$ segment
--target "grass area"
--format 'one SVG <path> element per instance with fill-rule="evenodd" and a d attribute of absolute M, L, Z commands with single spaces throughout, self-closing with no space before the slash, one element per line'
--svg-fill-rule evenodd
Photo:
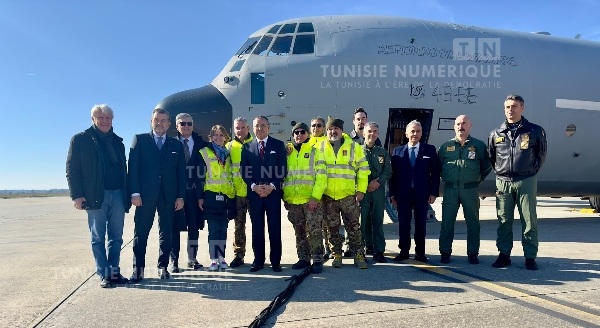
<path fill-rule="evenodd" d="M 63 193 L 12 193 L 0 194 L 0 199 L 7 199 L 22 198 L 26 198 L 47 197 L 58 197 L 69 196 L 69 192 L 65 192 Z"/>

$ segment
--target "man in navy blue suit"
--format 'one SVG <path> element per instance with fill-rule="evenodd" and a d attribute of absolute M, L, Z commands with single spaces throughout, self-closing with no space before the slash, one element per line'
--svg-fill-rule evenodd
<path fill-rule="evenodd" d="M 268 135 L 270 126 L 267 117 L 259 116 L 253 120 L 253 129 L 255 137 L 242 152 L 240 167 L 242 177 L 248 188 L 247 195 L 249 206 L 250 217 L 252 224 L 252 246 L 254 254 L 254 260 L 250 271 L 255 272 L 264 268 L 265 256 L 265 212 L 269 235 L 270 247 L 270 260 L 273 271 L 278 272 L 282 270 L 280 263 L 282 252 L 281 229 L 281 219 L 282 183 L 286 175 L 287 169 L 286 149 L 283 142 Z"/>
<path fill-rule="evenodd" d="M 159 243 L 158 274 L 161 279 L 170 279 L 170 274 L 167 269 L 172 245 L 172 236 L 173 222 L 175 211 L 181 210 L 184 206 L 184 198 L 186 194 L 186 166 L 184 152 L 182 143 L 174 138 L 168 137 L 166 133 L 170 125 L 170 116 L 167 110 L 156 108 L 152 114 L 151 122 L 152 132 L 134 135 L 129 155 L 129 165 L 128 184 L 131 195 L 131 203 L 136 207 L 134 219 L 135 224 L 133 245 L 134 259 L 134 272 L 130 280 L 135 283 L 144 278 L 145 257 L 148 237 L 154 221 L 154 214 L 158 211 Z"/>
<path fill-rule="evenodd" d="M 393 173 L 389 185 L 392 204 L 398 209 L 399 232 L 399 244 L 400 252 L 393 261 L 401 261 L 409 258 L 409 252 L 411 245 L 410 235 L 412 211 L 414 211 L 415 230 L 414 234 L 415 246 L 415 261 L 428 262 L 425 254 L 426 218 L 429 205 L 434 203 L 439 194 L 440 176 L 440 169 L 436 149 L 433 145 L 420 142 L 422 134 L 422 125 L 414 119 L 406 126 L 406 135 L 409 141 L 406 145 L 396 147 L 393 151 L 391 160 Z"/>

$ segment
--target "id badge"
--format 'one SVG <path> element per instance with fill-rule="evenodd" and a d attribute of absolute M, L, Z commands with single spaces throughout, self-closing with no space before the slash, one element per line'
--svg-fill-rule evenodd
<path fill-rule="evenodd" d="M 224 201 L 224 195 L 216 195 L 216 201 Z"/>

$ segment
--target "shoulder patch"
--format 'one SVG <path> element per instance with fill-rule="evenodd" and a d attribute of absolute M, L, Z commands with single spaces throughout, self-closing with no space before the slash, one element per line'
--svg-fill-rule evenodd
<path fill-rule="evenodd" d="M 380 155 L 379 154 L 378 159 L 379 164 L 384 164 L 384 155 Z"/>

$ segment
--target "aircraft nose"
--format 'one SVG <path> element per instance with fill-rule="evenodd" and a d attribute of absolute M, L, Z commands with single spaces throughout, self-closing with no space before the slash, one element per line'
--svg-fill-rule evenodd
<path fill-rule="evenodd" d="M 227 131 L 231 131 L 232 121 L 232 106 L 220 91 L 212 85 L 209 84 L 202 87 L 179 92 L 171 95 L 165 98 L 158 103 L 156 107 L 167 110 L 171 116 L 171 121 L 175 122 L 176 116 L 181 113 L 187 113 L 191 115 L 194 122 L 193 130 L 204 137 L 206 139 L 211 127 L 218 124 L 224 126 Z M 177 135 L 176 125 L 172 124 L 169 130 L 169 135 Z"/>

